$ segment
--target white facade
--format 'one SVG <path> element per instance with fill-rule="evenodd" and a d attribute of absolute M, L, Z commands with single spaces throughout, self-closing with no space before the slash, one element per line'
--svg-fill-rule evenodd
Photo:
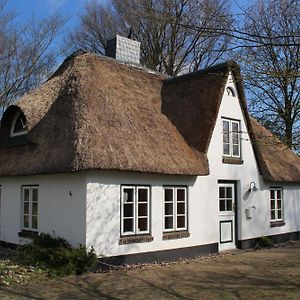
<path fill-rule="evenodd" d="M 64 237 L 73 245 L 84 244 L 88 247 L 93 246 L 98 255 L 111 256 L 157 251 L 219 243 L 219 250 L 235 248 L 237 240 L 245 240 L 265 236 L 296 232 L 300 232 L 300 185 L 265 183 L 259 173 L 258 167 L 247 131 L 245 120 L 238 99 L 236 88 L 230 74 L 227 85 L 231 87 L 235 96 L 227 95 L 226 88 L 208 150 L 210 176 L 177 176 L 115 171 L 88 171 L 69 174 L 16 177 L 0 177 L 0 185 L 2 189 L 0 222 L 1 226 L 1 240 L 17 244 L 24 242 L 18 235 L 22 228 L 22 219 L 21 190 L 23 185 L 38 185 L 39 192 L 38 213 L 38 231 L 49 233 Z M 121 187 L 126 185 L 133 186 L 148 186 L 150 190 L 150 231 L 151 241 L 125 244 L 120 244 L 121 226 Z M 163 186 L 186 186 L 188 193 L 187 202 L 188 237 L 163 240 L 164 205 Z M 241 164 L 223 163 L 223 122 L 224 118 L 239 121 L 241 134 Z M 280 187 L 283 191 L 283 224 L 276 227 L 271 227 L 270 205 L 270 187 Z M 237 207 L 236 215 L 227 215 L 219 212 L 219 185 L 229 186 L 235 185 L 235 200 Z M 225 240 L 230 234 L 231 228 L 238 236 L 230 242 L 220 244 L 220 234 Z M 248 192 L 250 183 L 256 186 L 259 190 Z M 228 220 L 232 220 L 232 227 L 230 227 Z M 236 220 L 238 226 L 233 226 Z"/>
<path fill-rule="evenodd" d="M 38 186 L 39 195 L 38 198 L 38 231 L 64 237 L 73 245 L 85 244 L 86 204 L 86 186 L 85 175 L 81 173 L 69 174 L 11 177 L 0 177 L 1 195 L 1 209 L 0 214 L 1 234 L 1 240 L 10 243 L 19 244 L 27 241 L 27 239 L 19 237 L 18 233 L 22 231 L 22 218 L 23 214 L 22 203 L 22 186 Z"/>

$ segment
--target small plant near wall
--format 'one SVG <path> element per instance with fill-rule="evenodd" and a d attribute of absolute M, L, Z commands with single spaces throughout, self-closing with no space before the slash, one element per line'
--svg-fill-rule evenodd
<path fill-rule="evenodd" d="M 259 240 L 256 246 L 255 247 L 256 249 L 269 248 L 273 246 L 273 244 L 272 240 L 268 237 L 262 236 L 264 237 L 259 238 Z"/>
<path fill-rule="evenodd" d="M 42 233 L 38 236 L 33 238 L 32 242 L 28 244 L 20 246 L 17 251 L 17 260 L 19 264 L 33 266 L 48 270 L 52 274 L 62 276 L 71 274 L 75 274 L 79 275 L 85 272 L 93 270 L 97 263 L 97 257 L 92 247 L 88 252 L 85 246 L 80 246 L 74 249 L 65 239 L 58 237 L 54 237 L 49 234 Z"/>

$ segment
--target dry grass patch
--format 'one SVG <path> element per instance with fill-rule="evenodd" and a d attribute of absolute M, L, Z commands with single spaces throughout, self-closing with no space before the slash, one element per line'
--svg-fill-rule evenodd
<path fill-rule="evenodd" d="M 122 269 L 103 273 L 94 274 L 90 273 L 80 276 L 69 276 L 64 278 L 33 282 L 27 286 L 3 287 L 0 291 L 0 299 L 17 299 L 152 299 L 273 299 L 300 299 L 300 245 L 298 242 L 294 247 L 276 248 L 251 252 L 242 252 L 235 254 L 228 254 L 190 260 L 174 263 L 159 265 L 150 265 L 137 268 Z"/>

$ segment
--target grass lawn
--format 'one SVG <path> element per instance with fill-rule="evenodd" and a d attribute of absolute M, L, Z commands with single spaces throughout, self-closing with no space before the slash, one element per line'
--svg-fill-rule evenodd
<path fill-rule="evenodd" d="M 247 299 L 300 299 L 300 243 L 293 247 L 276 248 L 251 252 L 243 252 L 196 259 L 163 265 L 149 265 L 137 268 L 131 268 L 95 274 L 91 273 L 80 276 L 70 276 L 62 278 L 49 279 L 41 278 L 35 276 L 25 284 L 16 283 L 10 286 L 0 285 L 0 299 Z"/>

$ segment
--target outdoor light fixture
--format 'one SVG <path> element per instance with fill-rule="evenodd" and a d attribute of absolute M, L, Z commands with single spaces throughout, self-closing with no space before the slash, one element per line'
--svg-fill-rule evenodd
<path fill-rule="evenodd" d="M 249 192 L 253 192 L 258 190 L 258 188 L 256 186 L 255 182 L 250 182 L 250 183 L 247 190 Z"/>

